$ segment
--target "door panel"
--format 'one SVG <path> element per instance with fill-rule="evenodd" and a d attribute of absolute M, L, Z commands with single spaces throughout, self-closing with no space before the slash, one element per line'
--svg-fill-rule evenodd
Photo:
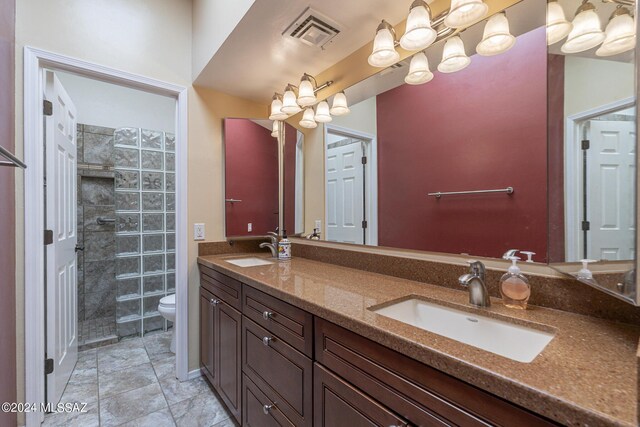
<path fill-rule="evenodd" d="M 54 372 L 47 375 L 47 402 L 58 403 L 77 360 L 77 264 L 75 248 L 77 243 L 77 194 L 76 177 L 77 157 L 76 128 L 77 116 L 75 106 L 53 72 L 45 71 L 45 98 L 53 103 L 53 115 L 45 117 L 46 153 L 46 227 L 53 230 L 54 242 L 47 246 L 46 305 L 47 312 L 46 349 L 47 357 L 53 359 Z"/>
<path fill-rule="evenodd" d="M 215 369 L 213 347 L 215 325 L 214 322 L 214 306 L 212 302 L 215 299 L 213 295 L 201 288 L 200 293 L 200 363 L 202 371 L 212 384 L 215 384 Z"/>
<path fill-rule="evenodd" d="M 216 346 L 216 361 L 218 364 L 219 382 L 218 387 L 220 393 L 228 408 L 240 423 L 241 409 L 241 327 L 242 315 L 236 310 L 227 305 L 225 302 L 220 302 L 217 306 L 217 322 L 218 330 Z"/>

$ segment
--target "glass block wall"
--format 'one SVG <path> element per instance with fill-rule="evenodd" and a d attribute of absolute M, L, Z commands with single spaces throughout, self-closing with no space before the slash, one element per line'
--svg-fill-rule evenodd
<path fill-rule="evenodd" d="M 116 255 L 116 279 L 117 287 L 116 310 L 116 321 L 118 337 L 142 334 L 152 331 L 171 327 L 158 312 L 159 300 L 166 295 L 175 292 L 175 138 L 173 134 L 136 128 L 121 128 L 114 131 L 115 165 Z"/>

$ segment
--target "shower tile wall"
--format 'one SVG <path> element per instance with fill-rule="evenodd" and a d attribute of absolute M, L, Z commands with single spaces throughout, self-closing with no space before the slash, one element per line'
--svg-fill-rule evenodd
<path fill-rule="evenodd" d="M 134 128 L 122 128 L 115 131 L 115 174 L 116 262 L 115 269 L 117 288 L 116 317 L 118 336 L 124 336 L 143 333 L 169 327 L 157 311 L 159 300 L 164 296 L 175 291 L 175 138 L 173 134 Z"/>
<path fill-rule="evenodd" d="M 84 251 L 78 253 L 78 320 L 82 329 L 82 323 L 99 320 L 101 324 L 109 320 L 114 324 L 116 307 L 115 264 L 115 228 L 113 222 L 101 225 L 96 221 L 98 217 L 115 218 L 114 163 L 114 146 L 113 137 L 115 129 L 83 124 L 79 124 L 77 129 L 78 153 L 78 242 L 84 245 Z"/>

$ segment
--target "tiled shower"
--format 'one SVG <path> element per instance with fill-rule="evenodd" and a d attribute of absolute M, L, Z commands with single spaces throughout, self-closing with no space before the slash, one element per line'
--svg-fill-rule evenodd
<path fill-rule="evenodd" d="M 118 338 L 170 327 L 157 311 L 159 299 L 175 290 L 175 136 L 169 133 L 133 128 L 116 129 L 80 124 L 78 130 L 78 235 L 80 246 L 84 246 L 84 251 L 78 253 L 78 299 L 79 345 L 84 348 L 116 342 Z"/>

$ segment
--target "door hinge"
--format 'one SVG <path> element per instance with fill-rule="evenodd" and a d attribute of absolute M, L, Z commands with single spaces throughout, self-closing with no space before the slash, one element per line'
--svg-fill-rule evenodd
<path fill-rule="evenodd" d="M 590 229 L 590 222 L 588 221 L 582 221 L 582 227 L 581 225 L 582 231 L 589 231 Z"/>
<path fill-rule="evenodd" d="M 581 143 L 581 148 L 582 150 L 586 150 L 590 149 L 590 140 L 582 140 Z"/>
<path fill-rule="evenodd" d="M 45 371 L 45 375 L 53 373 L 54 369 L 54 360 L 51 358 L 46 358 L 45 361 L 44 367 Z"/>
<path fill-rule="evenodd" d="M 368 224 L 366 220 L 363 220 L 362 223 L 362 228 L 365 229 L 367 228 Z"/>
<path fill-rule="evenodd" d="M 53 243 L 53 231 L 51 230 L 44 230 L 44 245 L 49 245 Z"/>
<path fill-rule="evenodd" d="M 363 156 L 361 160 L 362 160 L 362 164 L 365 165 L 367 164 L 367 157 L 365 156 Z"/>
<path fill-rule="evenodd" d="M 45 100 L 43 102 L 43 114 L 46 116 L 52 116 L 53 114 L 53 105 L 51 101 Z"/>

